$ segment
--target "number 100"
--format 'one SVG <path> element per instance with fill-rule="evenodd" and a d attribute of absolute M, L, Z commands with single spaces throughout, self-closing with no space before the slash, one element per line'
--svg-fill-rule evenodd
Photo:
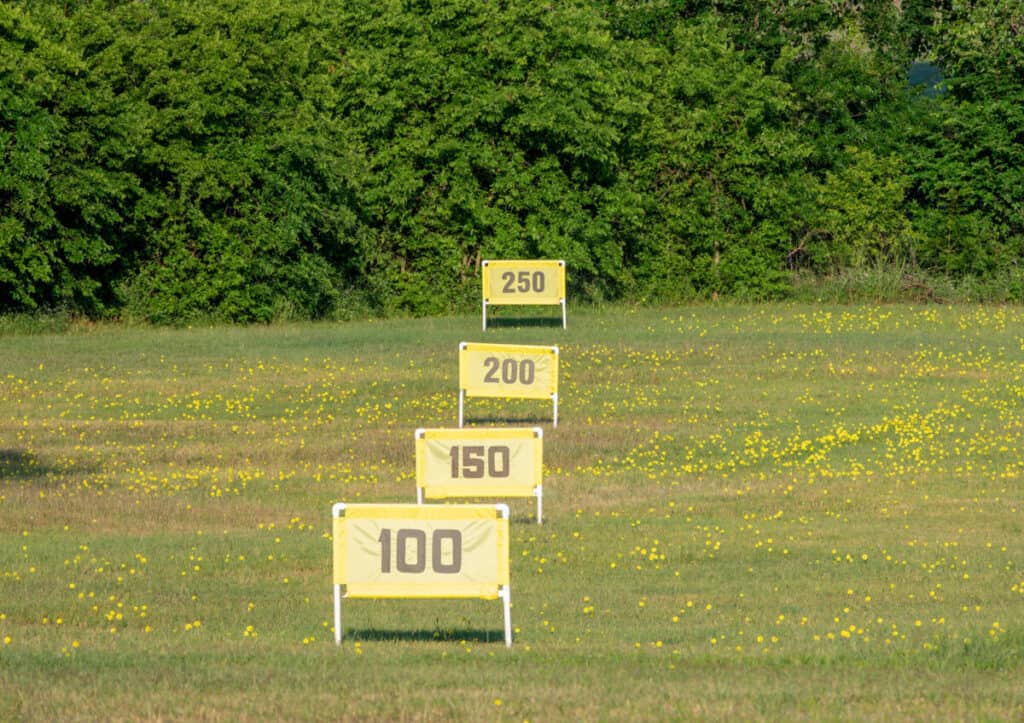
<path fill-rule="evenodd" d="M 395 532 L 395 570 L 400 573 L 424 573 L 427 567 L 427 550 L 426 531 L 418 529 L 400 529 Z M 438 529 L 433 531 L 431 538 L 430 561 L 433 572 L 441 574 L 460 573 L 462 558 L 462 541 L 461 532 L 456 529 Z M 378 539 L 381 546 L 381 573 L 390 573 L 392 569 L 392 529 L 382 529 Z M 450 562 L 444 562 L 443 548 L 447 540 L 452 554 Z"/>

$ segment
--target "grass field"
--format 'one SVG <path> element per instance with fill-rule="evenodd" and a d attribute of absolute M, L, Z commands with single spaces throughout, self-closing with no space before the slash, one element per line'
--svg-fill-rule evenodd
<path fill-rule="evenodd" d="M 1021 720 L 1024 707 L 1024 309 L 1012 307 L 786 306 L 570 310 L 568 331 L 539 314 L 518 320 L 505 308 L 484 334 L 478 316 L 323 325 L 165 330 L 80 326 L 65 334 L 6 334 L 0 343 L 0 718 L 10 720 L 719 720 Z M 456 425 L 459 341 L 557 344 L 562 349 L 559 427 L 544 401 L 469 399 L 468 425 L 540 425 L 545 433 L 544 526 L 535 524 L 533 500 L 512 500 L 512 649 L 503 644 L 501 605 L 494 601 L 347 601 L 343 646 L 333 641 L 330 531 L 333 502 L 414 501 L 414 429 Z"/>

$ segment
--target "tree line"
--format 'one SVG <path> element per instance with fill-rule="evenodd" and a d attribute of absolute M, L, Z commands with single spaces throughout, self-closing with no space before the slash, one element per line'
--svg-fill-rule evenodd
<path fill-rule="evenodd" d="M 803 285 L 856 274 L 893 274 L 929 289 L 940 279 L 984 299 L 1024 301 L 1024 6 L 995 0 L 516 0 L 16 0 L 0 5 L 0 312 L 62 309 L 90 317 L 127 317 L 174 324 L 200 317 L 242 321 L 400 313 L 431 314 L 477 306 L 481 258 L 558 258 L 566 260 L 574 299 L 676 301 L 717 297 L 763 299 L 787 297 Z M 924 61 L 938 81 L 913 85 L 907 72 Z"/>

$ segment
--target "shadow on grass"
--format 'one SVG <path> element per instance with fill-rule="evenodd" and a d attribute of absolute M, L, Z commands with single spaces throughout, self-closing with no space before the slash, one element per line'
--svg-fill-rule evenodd
<path fill-rule="evenodd" d="M 398 642 L 459 642 L 463 641 L 477 643 L 504 643 L 504 632 L 500 630 L 471 630 L 463 629 L 429 630 L 391 630 L 376 628 L 346 629 L 342 642 L 367 641 Z"/>
<path fill-rule="evenodd" d="M 28 451 L 6 448 L 0 448 L 0 481 L 25 481 L 32 480 L 43 482 L 58 475 L 61 471 L 57 468 L 40 460 L 37 456 Z M 79 471 L 89 471 L 88 467 L 75 467 Z"/>
<path fill-rule="evenodd" d="M 464 427 L 470 427 L 474 425 L 523 425 L 538 426 L 542 424 L 549 424 L 553 421 L 550 413 L 545 416 L 528 415 L 530 416 L 513 416 L 505 415 L 479 416 L 471 418 L 467 415 L 464 419 Z"/>
<path fill-rule="evenodd" d="M 513 317 L 509 316 L 495 317 L 488 315 L 487 322 L 487 326 L 488 330 L 502 328 L 562 328 L 562 320 L 561 316 L 553 317 L 543 317 L 523 316 Z"/>
<path fill-rule="evenodd" d="M 435 499 L 427 498 L 427 503 L 447 503 L 489 505 L 501 503 L 509 505 L 509 520 L 510 524 L 541 525 L 537 521 L 536 498 L 532 496 L 526 496 L 509 498 L 504 496 L 484 497 L 476 497 L 468 496 L 462 497 Z"/>
<path fill-rule="evenodd" d="M 27 479 L 45 476 L 49 470 L 47 466 L 41 463 L 37 457 L 29 452 L 13 449 L 0 448 L 0 479 Z"/>
<path fill-rule="evenodd" d="M 537 526 L 539 525 L 538 529 L 544 526 L 537 522 L 537 518 L 534 498 L 530 497 L 530 502 L 533 506 L 527 511 L 522 511 L 510 510 L 510 524 L 528 524 Z"/>

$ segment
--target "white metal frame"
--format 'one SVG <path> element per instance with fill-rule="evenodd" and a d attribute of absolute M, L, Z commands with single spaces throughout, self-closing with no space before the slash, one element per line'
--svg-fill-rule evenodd
<path fill-rule="evenodd" d="M 498 596 L 503 605 L 505 645 L 508 649 L 512 647 L 511 604 L 511 596 L 510 585 L 499 585 Z M 342 621 L 341 600 L 348 595 L 341 593 L 341 585 L 333 584 L 334 610 L 334 629 L 336 646 L 340 646 L 342 642 Z M 332 508 L 332 518 L 338 518 L 342 515 L 346 507 L 346 503 L 335 503 Z M 509 509 L 508 505 L 500 503 L 495 505 L 503 520 L 509 519 Z"/>
<path fill-rule="evenodd" d="M 463 429 L 464 423 L 464 413 L 465 389 L 460 388 L 459 392 L 458 415 L 458 427 Z M 554 392 L 551 396 L 553 407 L 553 427 L 557 427 L 558 423 L 558 393 Z"/>
<path fill-rule="evenodd" d="M 487 314 L 490 303 L 486 298 L 482 298 L 482 330 L 486 332 L 487 326 Z M 559 301 L 561 307 L 562 323 L 563 330 L 567 329 L 566 297 L 562 296 Z M 562 269 L 563 277 L 565 272 L 565 260 L 558 260 L 557 263 Z M 488 265 L 489 260 L 482 261 L 483 266 Z M 497 305 L 511 305 L 509 304 L 494 304 Z"/>
<path fill-rule="evenodd" d="M 537 503 L 537 520 L 538 524 L 542 524 L 543 504 L 543 484 L 535 486 L 533 490 L 533 495 L 536 499 Z M 417 504 L 424 504 L 424 491 L 422 487 L 417 487 Z"/>
<path fill-rule="evenodd" d="M 464 407 L 466 395 L 465 389 L 460 386 L 459 392 L 458 409 L 458 427 L 463 429 L 464 423 Z M 554 391 L 550 396 L 553 406 L 553 427 L 557 427 L 558 423 L 558 392 Z M 554 351 L 556 360 L 559 360 L 560 351 L 559 346 L 555 345 L 550 348 Z M 469 342 L 460 342 L 459 348 L 460 352 L 467 346 Z M 502 397 L 505 398 L 514 398 L 512 397 Z"/>
<path fill-rule="evenodd" d="M 482 330 L 487 331 L 487 316 L 488 308 L 491 304 L 485 298 L 482 302 Z M 563 330 L 567 329 L 567 322 L 566 299 L 562 297 L 559 302 L 561 307 L 562 325 Z M 504 304 L 493 304 L 496 305 L 506 305 Z"/>
<path fill-rule="evenodd" d="M 542 525 L 543 503 L 543 483 L 536 485 L 533 489 L 533 496 L 536 497 L 537 505 L 537 523 Z M 424 504 L 424 488 L 417 484 L 417 504 Z M 533 427 L 532 429 L 537 437 L 543 438 L 543 429 L 539 427 Z M 417 439 L 422 437 L 425 429 L 421 428 L 416 430 L 415 435 Z"/>

